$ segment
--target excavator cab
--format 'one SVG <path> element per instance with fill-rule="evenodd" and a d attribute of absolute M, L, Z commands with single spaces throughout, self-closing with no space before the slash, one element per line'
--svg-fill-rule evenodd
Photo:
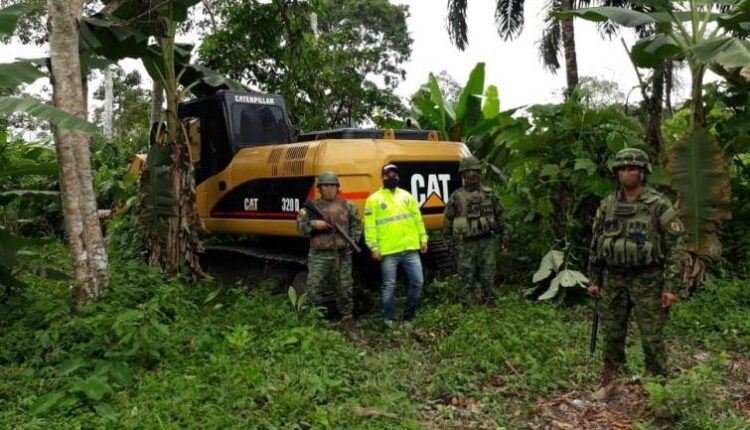
<path fill-rule="evenodd" d="M 260 94 L 223 90 L 210 96 L 181 103 L 178 108 L 178 116 L 187 127 L 191 157 L 195 165 L 196 185 L 227 168 L 238 151 L 245 148 L 274 145 L 292 142 L 292 128 L 284 100 L 280 95 Z"/>

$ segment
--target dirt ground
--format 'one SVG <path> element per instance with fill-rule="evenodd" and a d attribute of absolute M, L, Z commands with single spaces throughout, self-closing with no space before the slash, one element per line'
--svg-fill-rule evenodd
<path fill-rule="evenodd" d="M 536 430 L 636 430 L 635 422 L 648 422 L 657 427 L 667 429 L 671 428 L 676 424 L 671 418 L 662 416 L 648 404 L 648 395 L 641 380 L 627 380 L 608 401 L 593 401 L 590 394 L 598 387 L 594 385 L 576 390 L 555 393 L 547 397 L 538 400 L 532 404 L 531 419 L 524 418 L 521 412 L 521 399 L 507 399 L 514 411 L 509 414 L 513 422 L 506 426 L 502 424 L 483 407 L 481 400 L 471 397 L 449 397 L 424 406 L 421 416 L 420 425 L 426 429 L 451 429 L 455 430 L 472 429 L 526 428 Z M 727 383 L 724 388 L 724 396 L 735 404 L 737 410 L 750 422 L 750 358 L 739 356 L 731 357 L 730 363 L 726 370 Z M 698 353 L 690 356 L 675 358 L 677 368 L 690 368 L 708 359 L 708 354 Z"/>

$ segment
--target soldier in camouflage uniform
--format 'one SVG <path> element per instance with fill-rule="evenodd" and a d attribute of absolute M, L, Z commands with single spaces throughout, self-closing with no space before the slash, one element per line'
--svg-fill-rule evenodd
<path fill-rule="evenodd" d="M 461 159 L 458 170 L 462 177 L 463 187 L 452 193 L 445 208 L 443 232 L 445 239 L 456 244 L 458 272 L 463 282 L 469 289 L 469 295 L 475 295 L 479 289 L 484 301 L 490 303 L 495 299 L 493 295 L 498 237 L 504 233 L 503 212 L 498 198 L 490 187 L 481 186 L 481 163 L 476 157 L 471 156 Z"/>
<path fill-rule="evenodd" d="M 619 189 L 601 202 L 594 221 L 589 264 L 590 283 L 589 294 L 600 299 L 598 309 L 602 322 L 604 345 L 604 362 L 601 388 L 593 396 L 599 400 L 608 397 L 616 387 L 622 367 L 625 363 L 625 343 L 630 313 L 632 308 L 640 331 L 647 373 L 654 375 L 667 375 L 667 353 L 665 345 L 664 332 L 668 319 L 668 310 L 677 299 L 675 294 L 680 282 L 684 249 L 683 234 L 684 228 L 673 205 L 667 197 L 646 185 L 645 181 L 651 167 L 647 154 L 639 149 L 629 148 L 618 152 L 612 167 L 620 184 Z"/>
<path fill-rule="evenodd" d="M 319 176 L 317 186 L 322 197 L 309 203 L 315 205 L 326 218 L 322 220 L 306 208 L 300 209 L 297 220 L 298 231 L 304 236 L 310 237 L 310 248 L 308 259 L 307 294 L 314 305 L 325 305 L 335 301 L 345 330 L 350 330 L 353 317 L 353 286 L 351 249 L 343 237 L 334 231 L 330 223 L 337 223 L 355 241 L 359 240 L 363 231 L 363 225 L 356 208 L 352 203 L 337 196 L 340 184 L 336 175 L 332 172 L 325 172 Z"/>

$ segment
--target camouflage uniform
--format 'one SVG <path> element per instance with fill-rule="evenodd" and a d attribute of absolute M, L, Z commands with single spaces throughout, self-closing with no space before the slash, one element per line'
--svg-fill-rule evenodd
<path fill-rule="evenodd" d="M 469 290 L 470 296 L 480 292 L 486 300 L 491 300 L 494 287 L 498 241 L 497 236 L 504 234 L 503 213 L 499 200 L 491 188 L 478 185 L 470 186 L 465 183 L 463 187 L 452 193 L 445 208 L 443 231 L 444 238 L 456 244 L 458 273 Z M 475 157 L 463 158 L 459 170 L 460 174 L 470 170 L 479 170 L 481 165 Z"/>
<path fill-rule="evenodd" d="M 306 237 L 310 237 L 310 248 L 308 259 L 307 294 L 313 304 L 326 306 L 330 303 L 335 302 L 340 315 L 344 317 L 351 316 L 353 312 L 353 289 L 351 249 L 343 237 L 332 230 L 326 231 L 319 231 L 314 228 L 311 221 L 318 219 L 309 209 L 303 208 L 299 211 L 297 223 L 299 233 Z M 334 222 L 345 230 L 353 240 L 358 241 L 362 234 L 363 226 L 355 206 L 347 200 L 337 198 L 333 200 L 318 199 L 312 202 L 324 214 L 326 219 Z"/>
<path fill-rule="evenodd" d="M 642 193 L 634 202 L 626 202 L 621 189 L 604 199 L 597 211 L 593 226 L 593 237 L 590 248 L 589 271 L 591 284 L 600 286 L 602 298 L 598 304 L 598 311 L 601 317 L 604 342 L 604 383 L 625 364 L 625 346 L 630 310 L 634 309 L 635 319 L 639 327 L 647 372 L 656 375 L 665 375 L 667 371 L 667 354 L 665 344 L 664 332 L 668 319 L 668 310 L 662 307 L 662 292 L 676 293 L 680 281 L 684 248 L 683 236 L 684 228 L 670 200 L 650 187 L 644 186 Z M 619 152 L 613 169 L 628 165 L 635 165 L 650 173 L 647 156 L 640 150 L 629 149 Z"/>

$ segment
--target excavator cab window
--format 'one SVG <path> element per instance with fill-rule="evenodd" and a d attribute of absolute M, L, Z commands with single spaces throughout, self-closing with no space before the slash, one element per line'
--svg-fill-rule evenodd
<path fill-rule="evenodd" d="M 288 143 L 290 130 L 282 109 L 278 106 L 273 105 L 253 104 L 235 103 L 231 106 L 233 141 L 235 146 L 240 148 Z"/>
<path fill-rule="evenodd" d="M 196 182 L 199 183 L 208 178 L 218 173 L 228 166 L 232 159 L 234 153 L 227 137 L 226 126 L 221 107 L 217 102 L 211 101 L 212 106 L 203 110 L 200 117 L 201 151 L 200 160 L 196 167 Z"/>

